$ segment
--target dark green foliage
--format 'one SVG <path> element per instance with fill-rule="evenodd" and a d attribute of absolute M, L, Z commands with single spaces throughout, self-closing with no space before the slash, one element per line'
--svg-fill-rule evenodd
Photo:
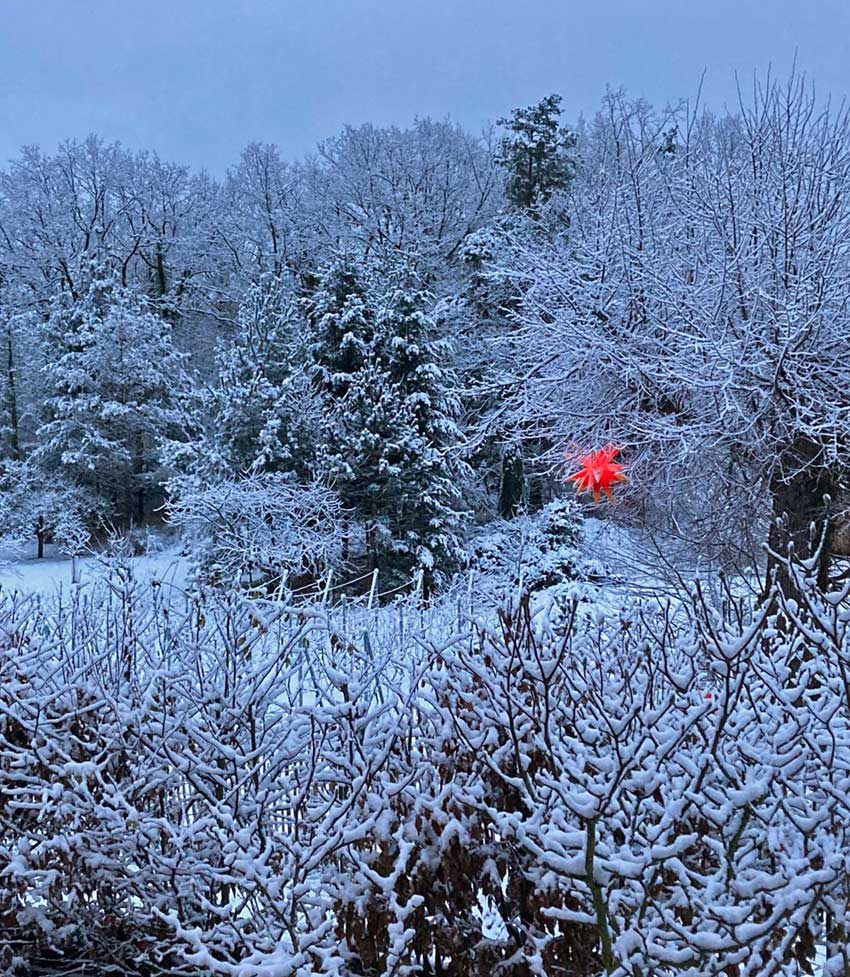
<path fill-rule="evenodd" d="M 513 518 L 518 512 L 522 506 L 524 493 L 524 473 L 522 456 L 518 449 L 512 448 L 505 453 L 502 462 L 502 474 L 498 508 L 499 516 L 505 519 Z"/>
<path fill-rule="evenodd" d="M 310 350 L 315 369 L 314 376 L 318 386 L 324 393 L 336 398 L 343 397 L 348 390 L 352 376 L 366 364 L 374 335 L 374 312 L 369 306 L 362 272 L 352 258 L 346 255 L 337 256 L 321 277 L 312 295 L 305 304 L 311 329 Z"/>
<path fill-rule="evenodd" d="M 460 493 L 468 473 L 459 453 L 457 380 L 447 365 L 452 349 L 439 335 L 429 308 L 432 300 L 408 264 L 404 263 L 372 273 L 336 265 L 325 276 L 310 305 L 315 383 L 326 398 L 318 465 L 357 520 L 366 526 L 366 546 L 368 561 L 405 580 L 421 570 L 429 581 L 448 574 L 458 561 Z"/>
<path fill-rule="evenodd" d="M 561 96 L 554 94 L 529 107 L 515 109 L 508 118 L 500 119 L 497 123 L 507 130 L 507 135 L 503 138 L 497 162 L 508 171 L 507 196 L 516 207 L 533 212 L 555 194 L 568 188 L 575 171 L 575 163 L 569 152 L 576 146 L 576 134 L 560 125 Z"/>
<path fill-rule="evenodd" d="M 118 518 L 143 520 L 155 497 L 162 477 L 158 439 L 167 435 L 174 420 L 172 408 L 174 378 L 184 357 L 173 346 L 170 324 L 155 313 L 147 301 L 137 290 L 123 286 L 118 278 L 105 269 L 92 264 L 87 290 L 76 300 L 66 293 L 56 299 L 43 331 L 47 360 L 45 368 L 45 421 L 38 430 L 38 445 L 33 457 L 39 465 L 105 498 Z"/>

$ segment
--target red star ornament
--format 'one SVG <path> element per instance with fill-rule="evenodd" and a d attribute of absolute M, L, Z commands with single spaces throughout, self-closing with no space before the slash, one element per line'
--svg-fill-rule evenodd
<path fill-rule="evenodd" d="M 622 472 L 622 465 L 613 461 L 619 453 L 621 449 L 610 445 L 580 458 L 579 463 L 581 467 L 578 472 L 567 477 L 566 481 L 574 482 L 577 493 L 592 491 L 595 503 L 600 503 L 600 492 L 604 492 L 609 500 L 613 501 L 611 486 L 618 482 L 625 481 L 626 477 Z"/>

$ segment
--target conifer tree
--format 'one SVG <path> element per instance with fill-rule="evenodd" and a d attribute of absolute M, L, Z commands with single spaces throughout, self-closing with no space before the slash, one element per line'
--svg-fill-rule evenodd
<path fill-rule="evenodd" d="M 327 268 L 315 279 L 311 296 L 304 301 L 309 328 L 310 378 L 322 404 L 322 419 L 319 437 L 317 472 L 319 476 L 331 479 L 347 513 L 356 516 L 363 515 L 357 505 L 355 486 L 357 476 L 346 458 L 352 458 L 352 450 L 343 453 L 342 447 L 351 436 L 353 420 L 345 421 L 345 401 L 354 377 L 368 362 L 374 337 L 374 314 L 368 302 L 364 272 L 349 255 L 342 253 L 335 256 Z M 342 560 L 347 561 L 350 555 L 349 524 L 344 518 Z"/>
<path fill-rule="evenodd" d="M 576 134 L 561 126 L 559 120 L 561 113 L 561 95 L 553 94 L 544 98 L 534 105 L 513 110 L 509 117 L 498 120 L 498 124 L 508 131 L 502 141 L 497 161 L 508 172 L 507 197 L 517 207 L 533 213 L 556 193 L 567 189 L 575 171 L 575 164 L 570 154 L 576 143 Z"/>
<path fill-rule="evenodd" d="M 182 357 L 174 348 L 169 324 L 150 310 L 144 298 L 133 289 L 122 286 L 112 275 L 94 267 L 88 287 L 77 300 L 66 293 L 56 300 L 44 328 L 47 363 L 44 370 L 47 392 L 45 403 L 46 417 L 37 434 L 38 444 L 33 457 L 40 465 L 54 469 L 84 487 L 91 488 L 108 503 L 117 517 L 143 520 L 162 478 L 158 441 L 172 423 L 171 388 Z"/>
<path fill-rule="evenodd" d="M 212 431 L 218 445 L 217 453 L 231 473 L 248 472 L 283 472 L 307 480 L 312 476 L 317 402 L 306 369 L 308 353 L 304 319 L 292 289 L 279 279 L 268 277 L 249 289 L 239 309 L 237 340 L 220 352 L 218 359 L 219 375 L 207 412 L 213 420 Z"/>
<path fill-rule="evenodd" d="M 305 303 L 311 330 L 310 351 L 314 367 L 313 373 L 318 389 L 335 399 L 343 398 L 348 391 L 352 376 L 366 364 L 374 338 L 374 313 L 369 304 L 364 270 L 359 267 L 349 255 L 341 254 L 336 257 L 320 277 L 312 295 Z"/>
<path fill-rule="evenodd" d="M 425 571 L 427 584 L 434 582 L 455 568 L 460 549 L 460 515 L 462 508 L 462 494 L 471 474 L 461 455 L 461 435 L 457 422 L 460 406 L 457 376 L 450 367 L 453 351 L 451 342 L 441 336 L 435 316 L 428 310 L 434 300 L 408 264 L 403 264 L 389 275 L 389 286 L 383 298 L 376 325 L 376 358 L 398 391 L 401 416 L 407 427 L 408 449 L 404 457 L 412 461 L 395 483 L 395 550 L 402 565 L 415 565 Z"/>
<path fill-rule="evenodd" d="M 332 334 L 343 337 L 344 357 L 329 367 L 331 357 L 320 342 L 313 343 L 317 378 L 325 385 L 327 405 L 320 458 L 344 502 L 366 526 L 367 552 L 372 565 L 391 570 L 399 579 L 408 579 L 416 569 L 423 570 L 427 587 L 452 570 L 458 554 L 461 489 L 469 472 L 457 453 L 460 437 L 455 420 L 458 408 L 455 377 L 445 365 L 451 352 L 448 344 L 437 336 L 436 322 L 427 310 L 432 300 L 407 265 L 358 281 L 357 290 L 348 291 L 334 309 L 346 309 L 348 323 L 357 327 L 342 333 L 336 324 Z M 328 324 L 327 313 L 320 322 Z"/>
<path fill-rule="evenodd" d="M 185 522 L 187 513 L 209 509 L 217 493 L 230 502 L 219 514 L 222 524 L 213 535 L 220 536 L 225 523 L 235 520 L 228 531 L 237 535 L 256 523 L 258 510 L 270 517 L 281 510 L 275 499 L 286 498 L 300 486 L 312 491 L 319 418 L 319 399 L 306 366 L 307 349 L 304 318 L 292 284 L 276 276 L 265 276 L 247 290 L 238 311 L 235 336 L 217 354 L 218 374 L 210 384 L 197 375 L 184 378 L 179 401 L 180 422 L 178 435 L 163 446 L 169 468 L 168 489 L 170 518 L 177 523 Z M 280 528 L 270 523 L 266 528 L 273 539 Z"/>
<path fill-rule="evenodd" d="M 566 218 L 559 207 L 546 207 L 547 203 L 568 188 L 575 174 L 576 166 L 572 152 L 577 144 L 577 134 L 561 125 L 561 96 L 553 93 L 531 106 L 516 109 L 497 123 L 507 131 L 501 142 L 497 161 L 507 172 L 506 196 L 518 212 L 506 216 L 502 230 L 511 238 L 521 241 L 527 236 L 550 235 Z M 524 461 L 521 443 L 515 438 L 502 445 L 498 511 L 503 518 L 511 518 L 525 505 L 535 500 L 539 503 L 542 487 L 540 478 L 531 478 Z M 515 293 L 499 306 L 495 319 L 502 320 L 505 339 L 511 336 L 513 314 L 520 304 L 515 282 L 511 282 Z M 491 273 L 483 291 L 484 295 L 499 288 L 498 276 Z M 539 444 L 532 454 L 540 452 Z"/>

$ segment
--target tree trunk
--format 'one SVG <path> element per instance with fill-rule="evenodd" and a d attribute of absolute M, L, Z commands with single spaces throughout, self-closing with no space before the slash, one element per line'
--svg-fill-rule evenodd
<path fill-rule="evenodd" d="M 138 431 L 135 438 L 134 451 L 133 472 L 136 483 L 135 503 L 136 517 L 140 526 L 144 524 L 145 516 L 144 458 L 144 443 L 142 434 Z"/>
<path fill-rule="evenodd" d="M 377 555 L 375 546 L 376 526 L 374 521 L 365 527 L 365 545 L 367 560 L 367 565 L 370 570 L 376 569 L 378 565 Z"/>
<path fill-rule="evenodd" d="M 786 597 L 796 597 L 798 590 L 787 565 L 789 550 L 797 560 L 810 559 L 821 546 L 816 573 L 817 586 L 822 590 L 828 588 L 832 538 L 834 531 L 832 520 L 833 510 L 838 492 L 838 473 L 822 465 L 819 446 L 800 437 L 780 460 L 780 466 L 770 485 L 773 503 L 772 520 L 768 540 L 770 550 L 767 565 L 767 590 L 774 572 L 779 586 Z"/>
<path fill-rule="evenodd" d="M 156 254 L 156 264 L 158 291 L 160 297 L 164 297 L 167 292 L 167 280 L 164 260 L 160 244 L 158 244 Z"/>
<path fill-rule="evenodd" d="M 343 517 L 342 522 L 341 558 L 342 564 L 347 564 L 350 556 L 350 525 L 347 517 Z"/>
<path fill-rule="evenodd" d="M 35 531 L 37 540 L 37 559 L 43 559 L 44 557 L 45 529 L 43 516 L 40 515 L 38 518 Z"/>
<path fill-rule="evenodd" d="M 502 475 L 498 511 L 501 518 L 508 519 L 515 517 L 522 504 L 524 492 L 524 481 L 523 460 L 518 450 L 512 448 L 507 451 L 503 458 L 502 465 Z"/>

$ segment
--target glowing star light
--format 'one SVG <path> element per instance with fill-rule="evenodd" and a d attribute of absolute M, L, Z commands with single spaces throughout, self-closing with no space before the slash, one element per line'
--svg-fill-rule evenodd
<path fill-rule="evenodd" d="M 576 492 L 592 492 L 596 503 L 600 502 L 600 491 L 604 492 L 609 500 L 613 501 L 611 486 L 618 482 L 625 481 L 625 476 L 622 472 L 622 465 L 613 461 L 620 451 L 618 447 L 608 446 L 600 450 L 595 451 L 579 459 L 580 470 L 566 479 L 575 483 Z"/>

